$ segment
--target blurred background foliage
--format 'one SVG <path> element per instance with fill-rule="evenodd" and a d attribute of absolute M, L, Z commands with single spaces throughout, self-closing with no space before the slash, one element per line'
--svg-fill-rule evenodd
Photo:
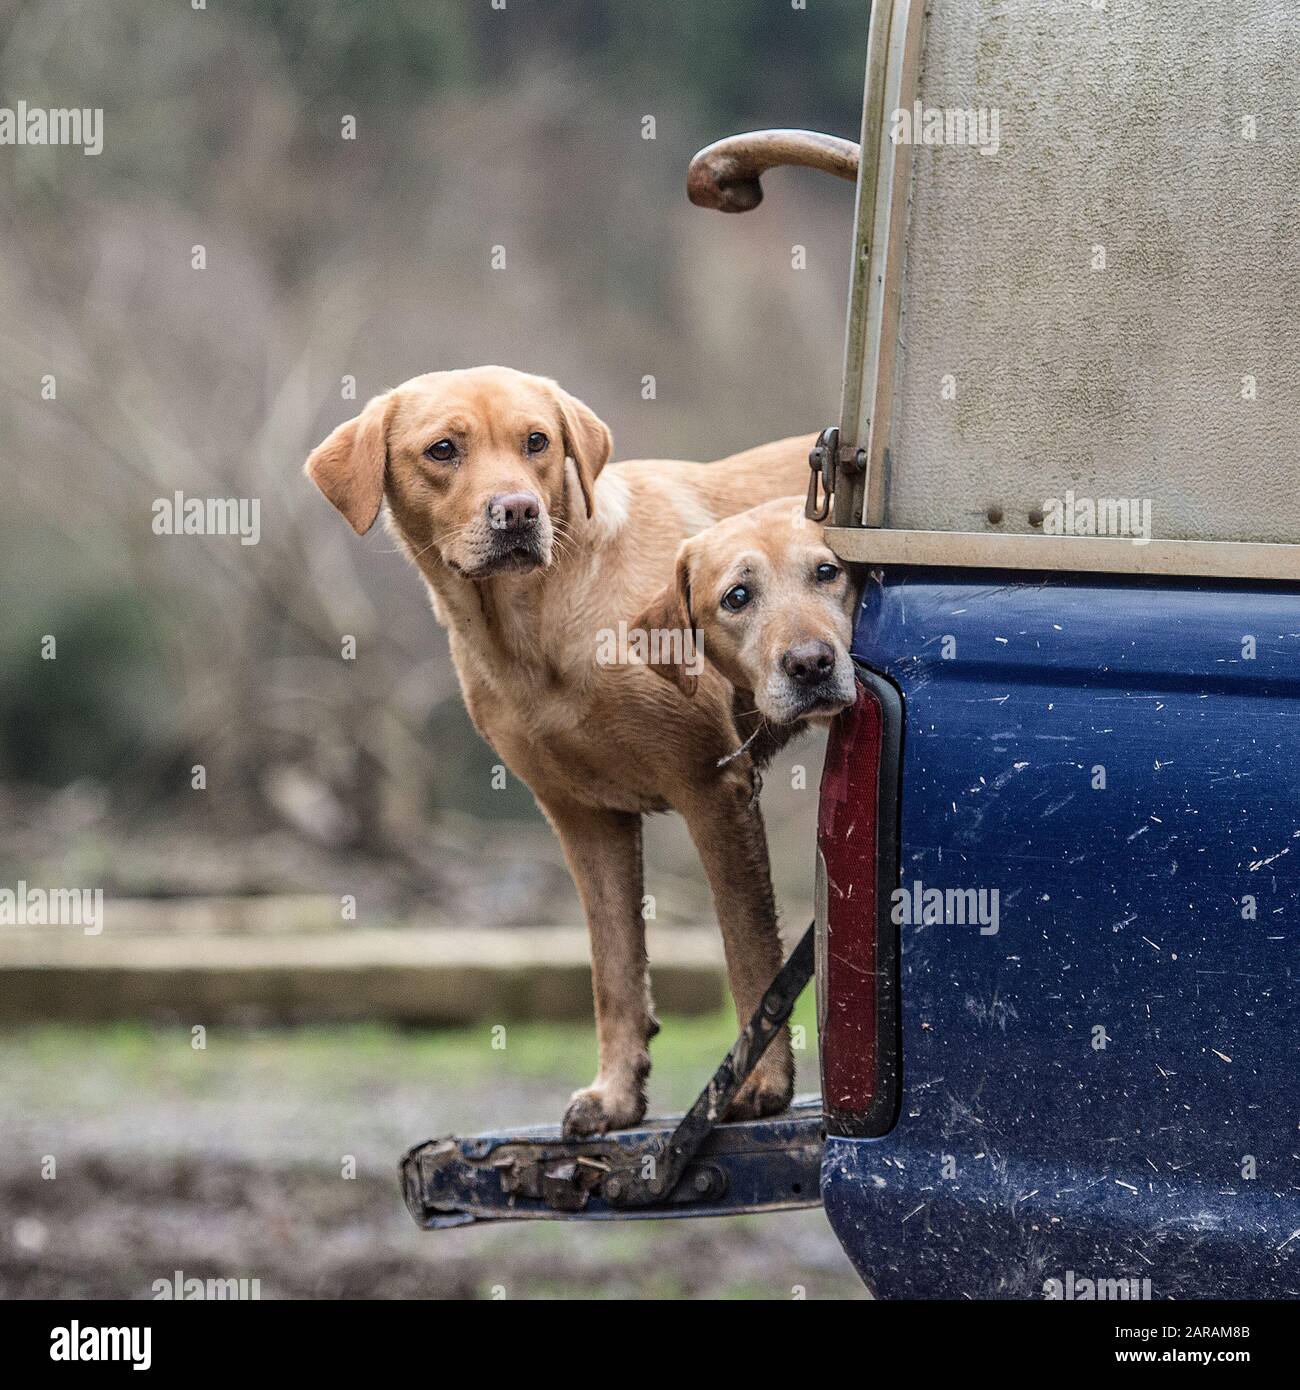
<path fill-rule="evenodd" d="M 860 0 L 616 3 L 600 0 L 265 0 L 0 0 L 0 91 L 6 104 L 104 108 L 104 152 L 4 147 L 0 158 L 0 868 L 11 877 L 94 864 L 109 892 L 366 890 L 383 911 L 429 906 L 459 921 L 576 921 L 578 909 L 553 844 L 523 788 L 491 789 L 492 754 L 474 737 L 422 588 L 381 527 L 358 543 L 300 475 L 309 448 L 355 409 L 342 384 L 354 377 L 359 400 L 420 371 L 495 361 L 556 376 L 612 425 L 618 456 L 711 457 L 830 422 L 836 407 L 851 222 L 851 189 L 799 171 L 772 176 L 763 208 L 741 219 L 701 212 L 685 202 L 684 171 L 694 149 L 736 129 L 795 124 L 856 136 L 868 6 Z M 808 739 L 767 780 L 777 879 L 801 904 L 807 896 L 819 753 Z M 152 501 L 180 489 L 188 496 L 260 498 L 261 541 L 153 535 Z M 700 920 L 708 901 L 681 828 L 661 820 L 649 837 L 649 880 L 670 919 Z M 358 660 L 340 659 L 342 634 L 357 636 Z M 490 269 L 491 247 L 506 248 L 506 269 Z M 810 767 L 803 789 L 788 764 Z"/>

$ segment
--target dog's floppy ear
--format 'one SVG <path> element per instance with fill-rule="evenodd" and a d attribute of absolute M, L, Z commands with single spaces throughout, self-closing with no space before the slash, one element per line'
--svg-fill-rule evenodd
<path fill-rule="evenodd" d="M 365 534 L 373 524 L 382 505 L 387 454 L 387 432 L 396 398 L 396 393 L 389 392 L 372 399 L 358 416 L 338 426 L 308 457 L 304 470 L 334 507 L 339 510 L 358 534 Z"/>
<path fill-rule="evenodd" d="M 651 657 L 647 664 L 651 670 L 678 687 L 688 698 L 694 695 L 698 684 L 698 674 L 685 666 L 688 659 L 694 666 L 702 656 L 700 635 L 696 630 L 691 606 L 689 545 L 685 542 L 678 550 L 673 580 L 649 605 L 632 626 L 635 630 L 645 633 Z"/>
<path fill-rule="evenodd" d="M 612 435 L 608 428 L 590 408 L 554 383 L 550 383 L 560 408 L 563 431 L 563 443 L 566 456 L 574 459 L 588 517 L 594 512 L 593 491 L 596 478 L 612 454 Z"/>

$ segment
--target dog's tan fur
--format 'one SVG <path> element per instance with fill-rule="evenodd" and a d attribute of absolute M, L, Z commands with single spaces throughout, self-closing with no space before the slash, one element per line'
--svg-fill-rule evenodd
<path fill-rule="evenodd" d="M 824 722 L 854 699 L 855 686 L 849 648 L 856 594 L 850 578 L 824 540 L 824 527 L 805 518 L 802 496 L 771 501 L 724 520 L 680 544 L 674 568 L 674 578 L 639 622 L 645 627 L 687 625 L 699 632 L 704 658 L 730 682 L 744 708 L 754 708 L 765 722 L 753 745 L 761 761 L 760 739 L 783 743 L 800 721 Z M 823 678 L 804 683 L 793 679 L 788 669 L 792 655 L 806 650 L 812 643 L 824 650 L 832 663 Z M 655 669 L 689 696 L 695 679 L 681 662 L 660 662 Z M 748 598 L 739 611 L 730 611 L 723 599 L 742 585 Z"/>
<path fill-rule="evenodd" d="M 339 426 L 309 457 L 305 470 L 359 534 L 371 527 L 386 497 L 392 528 L 427 582 L 436 614 L 449 631 L 451 650 L 471 719 L 509 768 L 528 785 L 559 836 L 585 911 L 591 935 L 599 1065 L 593 1085 L 574 1094 L 565 1116 L 565 1132 L 583 1135 L 634 1124 L 644 1113 L 649 1040 L 654 1032 L 644 945 L 641 816 L 674 808 L 687 822 L 713 892 L 738 1016 L 747 1021 L 782 961 L 763 825 L 752 795 L 752 762 L 746 754 L 720 768 L 717 763 L 741 744 L 730 684 L 707 666 L 690 698 L 642 664 L 604 665 L 597 661 L 598 635 L 647 608 L 670 580 L 679 543 L 729 515 L 802 487 L 812 437 L 784 439 L 708 465 L 659 460 L 608 464 L 612 443 L 608 429 L 587 407 L 548 380 L 495 366 L 420 376 L 371 401 L 358 417 Z M 794 1082 L 789 1037 L 776 1038 L 731 1112 L 738 1117 L 772 1113 L 787 1105 Z M 524 539 L 506 544 L 498 522 L 522 496 L 539 502 Z M 455 453 L 444 462 L 425 452 L 445 440 Z M 530 453 L 533 436 L 546 436 L 546 447 Z"/>

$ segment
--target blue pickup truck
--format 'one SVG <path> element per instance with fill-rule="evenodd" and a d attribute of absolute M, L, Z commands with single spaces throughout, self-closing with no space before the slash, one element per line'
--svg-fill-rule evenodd
<path fill-rule="evenodd" d="M 1300 839 L 1295 756 L 1300 727 L 1300 606 L 1295 588 L 893 568 L 867 587 L 854 642 L 863 685 L 859 707 L 833 731 L 823 783 L 819 846 L 826 901 L 820 1011 L 827 1135 L 821 1189 L 829 1220 L 863 1276 L 880 1295 L 1052 1297 L 1101 1279 L 1121 1297 L 1295 1297 L 1300 1289 L 1300 1183 L 1297 1179 L 1300 1010 L 1296 966 Z M 1254 638 L 1254 658 L 1243 660 L 1243 633 Z"/>
<path fill-rule="evenodd" d="M 812 453 L 808 510 L 862 586 L 853 646 L 860 696 L 830 732 L 815 849 L 817 921 L 693 1112 L 631 1132 L 569 1143 L 548 1129 L 427 1142 L 402 1162 L 405 1200 L 422 1226 L 540 1216 L 597 1220 L 717 1214 L 819 1204 L 863 1279 L 879 1297 L 1101 1300 L 1300 1297 L 1300 485 L 1300 401 L 1294 317 L 1300 266 L 1292 227 L 1300 180 L 1287 93 L 1265 80 L 1272 55 L 1300 43 L 1300 20 L 1253 0 L 1185 26 L 1176 7 L 1065 7 L 1044 31 L 1041 5 L 878 0 L 871 13 L 861 142 L 789 130 L 729 137 L 697 155 L 687 185 L 694 202 L 737 214 L 760 204 L 762 175 L 778 165 L 812 166 L 856 182 L 842 413 Z M 823 1093 L 770 1120 L 720 1125 L 708 1098 L 735 1081 L 815 965 Z"/>

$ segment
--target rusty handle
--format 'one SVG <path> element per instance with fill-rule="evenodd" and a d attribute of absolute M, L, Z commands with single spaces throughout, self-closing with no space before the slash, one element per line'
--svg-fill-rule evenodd
<path fill-rule="evenodd" d="M 818 168 L 850 182 L 857 178 L 860 150 L 858 144 L 848 140 L 811 131 L 792 129 L 780 129 L 751 132 L 724 138 L 700 150 L 691 161 L 686 179 L 689 200 L 698 206 L 733 213 L 749 211 L 762 201 L 761 175 L 770 169 L 784 165 Z"/>

